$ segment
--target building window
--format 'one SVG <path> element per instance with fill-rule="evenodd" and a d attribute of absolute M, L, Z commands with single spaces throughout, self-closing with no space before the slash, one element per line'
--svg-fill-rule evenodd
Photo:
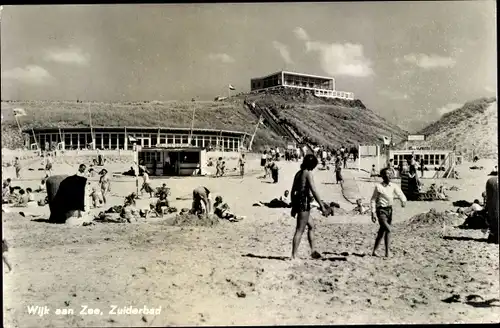
<path fill-rule="evenodd" d="M 118 136 L 118 148 L 120 149 L 124 149 L 125 143 L 125 135 L 121 133 Z"/>
<path fill-rule="evenodd" d="M 187 135 L 183 135 L 182 138 L 182 144 L 188 144 L 189 139 Z"/>
<path fill-rule="evenodd" d="M 181 136 L 179 135 L 174 135 L 174 144 L 177 145 L 181 144 Z"/>

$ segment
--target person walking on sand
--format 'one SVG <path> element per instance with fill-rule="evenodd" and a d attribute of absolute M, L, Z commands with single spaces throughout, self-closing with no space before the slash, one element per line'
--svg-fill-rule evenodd
<path fill-rule="evenodd" d="M 311 256 L 316 259 L 321 258 L 321 254 L 316 249 L 314 237 L 315 226 L 310 216 L 312 197 L 316 200 L 323 215 L 326 216 L 326 209 L 315 187 L 312 171 L 318 166 L 318 158 L 310 153 L 304 157 L 300 170 L 295 175 L 291 193 L 291 204 L 292 208 L 291 212 L 291 216 L 297 219 L 296 227 L 292 243 L 292 253 L 291 258 L 293 261 L 296 257 L 300 242 L 306 226 L 308 229 L 308 239 L 311 250 Z"/>
<path fill-rule="evenodd" d="M 52 175 L 52 161 L 50 157 L 50 153 L 47 153 L 45 159 L 45 174 L 49 176 Z"/>
<path fill-rule="evenodd" d="M 143 184 L 140 190 L 142 197 L 143 191 L 150 194 L 150 198 L 154 197 L 153 196 L 154 189 L 151 187 L 149 175 L 147 169 L 145 169 L 143 173 Z"/>
<path fill-rule="evenodd" d="M 110 179 L 108 173 L 109 172 L 105 169 L 102 169 L 100 173 L 100 177 L 99 182 L 103 203 L 106 204 L 107 202 L 106 196 L 109 191 L 110 193 Z"/>
<path fill-rule="evenodd" d="M 242 154 L 239 160 L 240 174 L 241 178 L 245 177 L 244 176 L 244 169 L 246 161 L 245 158 L 245 154 Z"/>
<path fill-rule="evenodd" d="M 21 175 L 20 173 L 22 168 L 21 165 L 19 158 L 20 157 L 16 157 L 15 160 L 14 164 L 16 175 L 16 179 L 21 179 Z"/>
<path fill-rule="evenodd" d="M 265 149 L 261 157 L 261 159 L 260 165 L 264 168 L 264 178 L 267 178 L 268 174 L 267 165 L 267 152 Z"/>
<path fill-rule="evenodd" d="M 339 155 L 339 157 L 337 159 L 335 169 L 336 178 L 336 182 L 337 184 L 341 183 L 341 184 L 343 183 L 342 170 L 342 160 Z"/>
<path fill-rule="evenodd" d="M 376 252 L 383 237 L 384 238 L 385 244 L 385 256 L 389 258 L 390 248 L 391 227 L 393 212 L 393 206 L 394 196 L 397 196 L 400 200 L 402 207 L 405 207 L 407 199 L 398 185 L 391 182 L 390 175 L 387 168 L 385 168 L 381 171 L 382 183 L 376 184 L 371 200 L 372 222 L 374 223 L 378 220 L 380 227 L 377 234 L 372 254 L 372 256 L 377 256 Z"/>

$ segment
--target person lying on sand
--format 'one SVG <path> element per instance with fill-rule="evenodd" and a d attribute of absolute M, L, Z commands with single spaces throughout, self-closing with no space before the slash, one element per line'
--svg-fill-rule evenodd
<path fill-rule="evenodd" d="M 4 262 L 8 269 L 7 273 L 11 272 L 12 271 L 12 267 L 9 262 L 7 258 L 6 254 L 8 251 L 9 247 L 6 240 L 4 238 L 2 241 L 2 256 L 3 264 Z"/>
<path fill-rule="evenodd" d="M 265 203 L 263 202 L 255 203 L 254 206 L 265 206 L 271 208 L 289 208 L 291 207 L 291 203 L 289 193 L 290 195 L 289 190 L 285 190 L 284 195 L 279 198 L 275 198 L 270 201 L 271 202 Z"/>
<path fill-rule="evenodd" d="M 212 206 L 211 193 L 209 189 L 203 186 L 199 186 L 193 190 L 193 197 L 192 208 L 191 210 L 193 214 L 201 214 L 207 216 L 212 212 Z"/>
<path fill-rule="evenodd" d="M 393 210 L 392 206 L 394 201 L 394 196 L 398 196 L 401 202 L 402 207 L 406 207 L 406 198 L 400 187 L 396 184 L 391 182 L 389 173 L 386 167 L 381 172 L 381 176 L 383 180 L 383 183 L 376 184 L 371 200 L 372 222 L 374 223 L 378 220 L 380 227 L 378 231 L 373 250 L 372 256 L 377 256 L 376 252 L 383 237 L 384 238 L 385 244 L 385 256 L 389 258 L 390 248 L 390 239 Z"/>
<path fill-rule="evenodd" d="M 227 203 L 223 203 L 223 200 L 221 196 L 217 196 L 215 199 L 214 208 L 214 214 L 218 217 L 222 219 L 225 219 L 231 222 L 236 222 L 240 221 L 244 218 L 242 217 L 237 217 L 234 213 L 230 212 L 230 208 L 228 204 Z"/>
<path fill-rule="evenodd" d="M 295 175 L 291 193 L 291 203 L 292 205 L 291 216 L 297 218 L 297 222 L 292 244 L 292 252 L 291 259 L 295 259 L 296 257 L 300 242 L 306 226 L 308 229 L 308 237 L 312 258 L 321 258 L 321 254 L 316 249 L 314 234 L 315 227 L 310 215 L 312 198 L 316 199 L 319 205 L 321 212 L 326 216 L 326 208 L 317 191 L 313 180 L 312 171 L 318 166 L 318 160 L 313 154 L 309 154 L 304 157 L 300 170 Z"/>
<path fill-rule="evenodd" d="M 475 199 L 472 205 L 469 207 L 465 209 L 459 208 L 457 211 L 457 213 L 462 214 L 464 214 L 468 216 L 472 216 L 477 212 L 479 212 L 483 210 L 483 208 L 480 204 L 479 200 L 477 199 Z"/>

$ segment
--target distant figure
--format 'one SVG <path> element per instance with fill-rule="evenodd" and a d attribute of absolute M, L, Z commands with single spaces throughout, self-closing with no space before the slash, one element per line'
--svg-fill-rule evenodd
<path fill-rule="evenodd" d="M 390 159 L 387 167 L 388 169 L 389 174 L 391 175 L 391 179 L 394 178 L 395 178 L 396 174 L 394 166 L 394 160 L 392 159 Z M 373 167 L 372 165 L 372 169 L 373 171 Z"/>
<path fill-rule="evenodd" d="M 45 160 L 45 174 L 49 176 L 52 175 L 52 161 L 50 155 L 50 153 L 47 153 Z"/>
<path fill-rule="evenodd" d="M 302 236 L 306 227 L 308 228 L 308 239 L 311 250 L 311 257 L 316 259 L 321 258 L 321 254 L 316 249 L 314 237 L 315 225 L 310 217 L 311 203 L 314 198 L 317 202 L 323 215 L 326 215 L 326 209 L 315 187 L 312 171 L 318 166 L 318 158 L 310 153 L 304 157 L 300 170 L 295 175 L 291 193 L 291 206 L 292 204 L 291 216 L 297 218 L 297 222 L 292 244 L 292 253 L 291 258 L 295 260 Z"/>
<path fill-rule="evenodd" d="M 16 174 L 16 179 L 21 179 L 21 173 L 20 175 L 21 169 L 21 164 L 19 158 L 20 157 L 16 157 L 15 159 L 14 166 Z"/>
<path fill-rule="evenodd" d="M 279 179 L 279 168 L 275 161 L 271 161 L 269 165 L 269 171 L 270 169 L 272 180 L 273 178 L 273 183 L 278 183 Z"/>
<path fill-rule="evenodd" d="M 371 182 L 374 178 L 376 179 L 379 175 L 379 174 L 376 169 L 375 165 L 372 165 L 372 166 L 370 174 L 370 180 Z"/>
<path fill-rule="evenodd" d="M 420 165 L 421 177 L 422 179 L 424 175 L 424 171 L 425 167 L 423 158 L 420 159 Z"/>
<path fill-rule="evenodd" d="M 356 202 L 356 206 L 353 210 L 356 214 L 360 214 L 361 215 L 366 214 L 369 210 L 369 208 L 365 207 L 362 203 L 362 199 L 357 199 Z"/>
<path fill-rule="evenodd" d="M 341 183 L 341 184 L 343 183 L 342 170 L 342 160 L 340 156 L 337 159 L 335 169 L 336 178 L 336 182 L 337 184 Z"/>
<path fill-rule="evenodd" d="M 225 170 L 226 162 L 224 161 L 222 161 L 220 169 L 220 176 L 224 176 L 225 172 Z"/>
<path fill-rule="evenodd" d="M 216 162 L 216 175 L 214 176 L 219 177 L 222 175 L 221 171 L 222 161 L 222 157 L 219 157 Z"/>
<path fill-rule="evenodd" d="M 342 157 L 343 161 L 343 168 L 346 169 L 347 169 L 347 163 L 349 155 L 348 151 L 346 150 L 348 149 L 345 149 Z"/>
<path fill-rule="evenodd" d="M 240 174 L 241 178 L 243 178 L 244 174 L 245 162 L 246 162 L 245 158 L 245 154 L 242 154 L 239 160 Z"/>
<path fill-rule="evenodd" d="M 140 190 L 142 196 L 144 190 L 147 193 L 149 193 L 151 199 L 153 196 L 154 189 L 151 187 L 149 175 L 147 170 L 146 169 L 143 173 L 143 184 Z"/>
<path fill-rule="evenodd" d="M 473 162 L 474 163 L 476 163 L 479 159 L 480 158 L 476 155 L 475 157 L 474 155 Z"/>
<path fill-rule="evenodd" d="M 406 207 L 406 198 L 399 186 L 391 182 L 387 168 L 384 168 L 381 172 L 383 182 L 375 186 L 371 200 L 372 222 L 376 222 L 378 220 L 380 227 L 376 237 L 375 244 L 373 249 L 372 256 L 376 256 L 376 252 L 383 237 L 384 238 L 385 244 L 385 256 L 389 258 L 390 244 L 390 238 L 393 209 L 392 207 L 394 196 L 398 196 L 401 202 L 402 207 Z"/>
<path fill-rule="evenodd" d="M 106 196 L 110 190 L 111 189 L 110 180 L 108 173 L 109 172 L 105 169 L 102 169 L 100 173 L 100 175 L 99 184 L 102 197 L 104 204 L 108 203 L 107 202 Z"/>

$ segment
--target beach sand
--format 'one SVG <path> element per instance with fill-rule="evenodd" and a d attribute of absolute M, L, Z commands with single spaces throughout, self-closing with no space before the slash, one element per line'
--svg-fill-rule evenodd
<path fill-rule="evenodd" d="M 451 202 L 409 202 L 405 209 L 396 202 L 392 243 L 393 257 L 387 259 L 370 256 L 378 225 L 372 223 L 369 216 L 339 215 L 354 208 L 343 196 L 340 185 L 334 184 L 334 171 L 314 171 L 315 182 L 324 200 L 338 202 L 342 208 L 336 216 L 325 218 L 316 211 L 311 214 L 317 225 L 316 235 L 318 249 L 324 256 L 323 260 L 310 260 L 306 234 L 301 241 L 298 261 L 293 262 L 283 260 L 290 256 L 295 220 L 289 216 L 289 209 L 273 209 L 251 206 L 258 201 L 269 201 L 291 188 L 292 179 L 300 163 L 280 162 L 280 181 L 276 185 L 258 177 L 263 175 L 257 159 L 248 159 L 249 175 L 242 179 L 235 175 L 222 178 L 200 177 L 152 179 L 153 188 L 165 182 L 172 189 L 171 204 L 179 209 L 190 206 L 192 189 L 204 184 L 216 195 L 222 195 L 235 213 L 247 217 L 237 224 L 224 221 L 214 227 L 173 227 L 160 220 L 128 224 L 97 223 L 89 226 L 54 225 L 25 218 L 16 213 L 3 213 L 3 234 L 10 244 L 8 255 L 14 271 L 4 275 L 4 327 L 24 327 L 202 325 L 336 324 L 499 322 L 499 307 L 483 307 L 465 302 L 466 295 L 478 294 L 485 300 L 499 297 L 499 246 L 480 241 L 486 237 L 481 231 L 447 228 L 444 234 L 441 226 L 410 227 L 407 220 L 434 207 L 437 211 L 454 210 L 451 200 L 480 198 L 492 163 L 484 163 L 485 171 L 471 171 L 468 163 L 459 168 L 462 180 L 441 180 L 448 186 L 458 186 L 462 190 L 449 192 Z M 374 183 L 365 181 L 368 173 L 346 170 L 344 176 L 355 190 L 350 192 L 364 198 L 368 203 Z M 136 189 L 132 177 L 113 177 L 110 205 L 121 204 L 124 196 Z M 162 308 L 159 315 L 113 315 L 108 313 L 112 305 Z M 12 184 L 36 188 L 43 173 L 33 164 L 34 171 L 25 170 L 23 180 Z M 27 306 L 48 306 L 52 311 L 42 317 L 28 313 Z M 77 165 L 55 163 L 54 170 L 59 174 L 76 172 Z M 111 172 L 126 171 L 131 163 L 114 163 L 105 167 Z M 82 306 L 101 309 L 102 315 L 80 315 Z M 48 206 L 26 210 L 48 218 Z M 57 309 L 74 308 L 75 315 L 54 315 Z M 441 301 L 457 293 L 463 301 L 449 304 Z M 150 201 L 146 194 L 137 204 L 146 208 Z M 14 176 L 12 167 L 4 168 L 3 177 Z M 237 165 L 235 161 L 227 163 L 230 170 Z M 383 244 L 378 252 L 383 255 Z"/>

